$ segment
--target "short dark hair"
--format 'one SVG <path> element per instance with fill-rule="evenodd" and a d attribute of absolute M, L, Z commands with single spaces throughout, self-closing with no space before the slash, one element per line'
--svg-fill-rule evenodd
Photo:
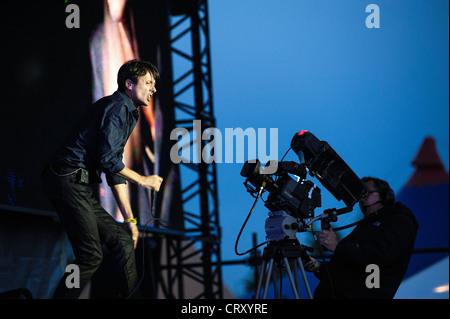
<path fill-rule="evenodd" d="M 119 91 L 124 92 L 126 88 L 125 83 L 127 79 L 130 79 L 133 83 L 137 83 L 140 77 L 144 76 L 149 72 L 157 82 L 160 76 L 158 70 L 152 63 L 144 61 L 140 61 L 136 59 L 125 62 L 121 67 L 118 72 L 117 82 Z"/>
<path fill-rule="evenodd" d="M 380 197 L 384 205 L 389 205 L 394 203 L 395 201 L 395 195 L 393 191 L 388 182 L 385 181 L 378 178 L 372 177 L 363 177 L 361 180 L 365 183 L 368 181 L 373 181 L 374 184 L 376 188 L 379 192 L 380 193 Z"/>

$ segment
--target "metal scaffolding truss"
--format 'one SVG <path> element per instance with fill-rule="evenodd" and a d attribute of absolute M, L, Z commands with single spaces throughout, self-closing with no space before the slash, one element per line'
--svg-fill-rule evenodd
<path fill-rule="evenodd" d="M 170 66 L 172 70 L 172 89 L 171 96 L 174 109 L 175 127 L 185 132 L 183 137 L 179 137 L 178 144 L 182 146 L 184 154 L 189 154 L 189 158 L 179 164 L 184 230 L 184 236 L 166 236 L 161 253 L 165 255 L 166 264 L 161 264 L 161 273 L 159 286 L 166 297 L 173 298 L 184 298 L 187 279 L 203 287 L 197 298 L 223 298 L 222 284 L 220 241 L 216 171 L 215 163 L 208 161 L 210 154 L 206 151 L 202 153 L 208 141 L 202 139 L 202 133 L 215 126 L 213 108 L 207 2 L 206 0 L 171 1 L 168 19 Z"/>

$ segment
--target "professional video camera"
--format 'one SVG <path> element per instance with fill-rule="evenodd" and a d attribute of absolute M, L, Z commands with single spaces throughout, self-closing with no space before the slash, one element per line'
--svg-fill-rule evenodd
<path fill-rule="evenodd" d="M 263 299 L 267 294 L 267 288 L 274 261 L 285 266 L 296 298 L 299 297 L 299 285 L 295 283 L 291 273 L 288 259 L 296 259 L 295 267 L 299 266 L 310 298 L 312 297 L 303 267 L 303 260 L 308 260 L 309 256 L 305 252 L 311 248 L 300 244 L 295 233 L 305 231 L 314 221 L 321 220 L 323 229 L 328 228 L 331 221 L 337 221 L 337 215 L 351 211 L 354 205 L 366 192 L 366 186 L 330 146 L 324 141 L 320 141 L 310 132 L 303 130 L 293 136 L 290 149 L 294 150 L 299 158 L 300 163 L 289 161 L 269 161 L 263 168 L 257 159 L 250 160 L 245 163 L 241 171 L 241 175 L 246 178 L 244 184 L 249 192 L 256 198 L 255 202 L 240 231 L 236 241 L 235 248 L 236 254 L 241 255 L 246 253 L 238 253 L 237 246 L 240 236 L 258 200 L 264 191 L 268 191 L 269 195 L 265 201 L 265 206 L 271 210 L 268 215 L 265 226 L 268 244 L 264 250 L 262 271 L 257 286 L 258 297 L 264 276 L 266 278 Z M 307 172 L 314 177 L 338 200 L 343 200 L 347 207 L 339 209 L 327 209 L 320 215 L 314 218 L 314 209 L 321 206 L 321 189 L 306 179 Z M 289 174 L 296 176 L 297 180 L 293 179 Z M 270 265 L 266 275 L 266 265 Z"/>
<path fill-rule="evenodd" d="M 264 205 L 271 210 L 282 210 L 295 217 L 301 219 L 314 217 L 314 209 L 321 206 L 321 190 L 310 181 L 306 180 L 307 169 L 312 177 L 316 177 L 337 200 L 343 200 L 347 207 L 352 207 L 366 193 L 366 186 L 330 146 L 327 142 L 318 140 L 313 134 L 307 131 L 300 131 L 291 139 L 291 149 L 295 151 L 301 163 L 269 161 L 263 168 L 258 160 L 250 160 L 245 163 L 241 171 L 241 175 L 246 178 L 245 185 L 248 191 L 253 194 L 262 189 L 270 193 Z M 294 180 L 289 174 L 298 175 L 298 181 Z M 266 167 L 270 167 L 271 174 L 267 173 Z"/>
<path fill-rule="evenodd" d="M 273 175 L 277 177 L 275 180 L 261 168 L 259 160 L 255 160 L 246 162 L 241 172 L 242 176 L 247 177 L 245 184 L 250 193 L 258 192 L 247 183 L 249 183 L 257 188 L 263 187 L 268 190 L 270 194 L 265 202 L 265 206 L 273 211 L 282 210 L 297 218 L 305 218 L 314 216 L 314 209 L 321 206 L 321 198 L 320 189 L 315 186 L 312 182 L 306 180 L 306 169 L 304 165 L 293 162 L 281 162 L 271 161 L 266 166 L 274 167 L 276 164 L 276 171 Z M 288 173 L 298 176 L 299 180 L 295 181 Z"/>

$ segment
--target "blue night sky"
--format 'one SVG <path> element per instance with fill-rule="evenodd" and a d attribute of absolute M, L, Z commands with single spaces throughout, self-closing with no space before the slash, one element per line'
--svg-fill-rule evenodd
<path fill-rule="evenodd" d="M 398 192 L 413 172 L 411 162 L 425 137 L 430 135 L 435 138 L 438 150 L 447 170 L 449 162 L 449 25 L 447 0 L 410 0 L 382 1 L 285 0 L 279 1 L 255 0 L 210 0 L 208 4 L 212 63 L 214 110 L 218 129 L 223 133 L 226 128 L 266 128 L 267 139 L 270 128 L 278 128 L 278 154 L 271 154 L 272 159 L 280 159 L 288 148 L 293 134 L 306 128 L 320 139 L 328 142 L 358 176 L 375 176 L 389 181 L 394 191 Z M 222 260 L 243 259 L 234 254 L 234 243 L 239 230 L 253 203 L 253 198 L 246 192 L 240 172 L 243 163 L 220 163 L 218 167 L 219 212 L 222 231 Z M 256 231 L 259 243 L 265 240 L 264 224 L 268 210 L 259 202 L 241 238 L 239 252 L 251 248 L 251 234 Z M 224 281 L 239 297 L 244 291 L 243 279 L 252 277 L 252 269 L 247 266 L 223 266 Z M 380 12 L 380 28 L 366 28 L 366 6 L 372 3 L 378 5 Z M 316 210 L 316 215 L 326 208 L 344 206 L 343 202 L 337 202 L 320 183 L 312 179 L 322 190 L 322 207 Z M 362 215 L 356 206 L 349 219 L 359 219 Z M 285 160 L 299 161 L 297 156 L 291 151 Z"/>

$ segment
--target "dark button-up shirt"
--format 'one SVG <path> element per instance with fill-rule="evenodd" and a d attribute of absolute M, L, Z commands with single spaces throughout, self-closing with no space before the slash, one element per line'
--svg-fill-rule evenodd
<path fill-rule="evenodd" d="M 123 163 L 123 153 L 125 145 L 137 122 L 139 115 L 138 110 L 129 97 L 120 91 L 116 91 L 114 94 L 100 99 L 87 109 L 84 115 L 68 136 L 65 141 L 57 151 L 50 162 L 56 164 L 77 168 L 78 167 L 84 168 L 89 171 L 91 182 L 101 182 L 100 176 L 101 172 L 105 173 L 108 185 L 113 185 L 127 182 L 123 179 L 115 174 L 119 172 L 126 166 Z"/>
<path fill-rule="evenodd" d="M 328 265 L 328 272 L 325 268 L 321 268 L 321 280 L 314 293 L 314 298 L 349 298 L 353 299 L 372 298 L 393 298 L 406 272 L 412 253 L 418 228 L 418 223 L 412 212 L 403 204 L 396 202 L 395 204 L 384 207 L 377 212 L 370 214 L 361 221 L 350 234 L 340 241 Z M 367 265 L 374 265 L 379 267 L 379 288 L 372 288 L 367 285 L 367 280 L 372 271 L 367 271 Z"/>

